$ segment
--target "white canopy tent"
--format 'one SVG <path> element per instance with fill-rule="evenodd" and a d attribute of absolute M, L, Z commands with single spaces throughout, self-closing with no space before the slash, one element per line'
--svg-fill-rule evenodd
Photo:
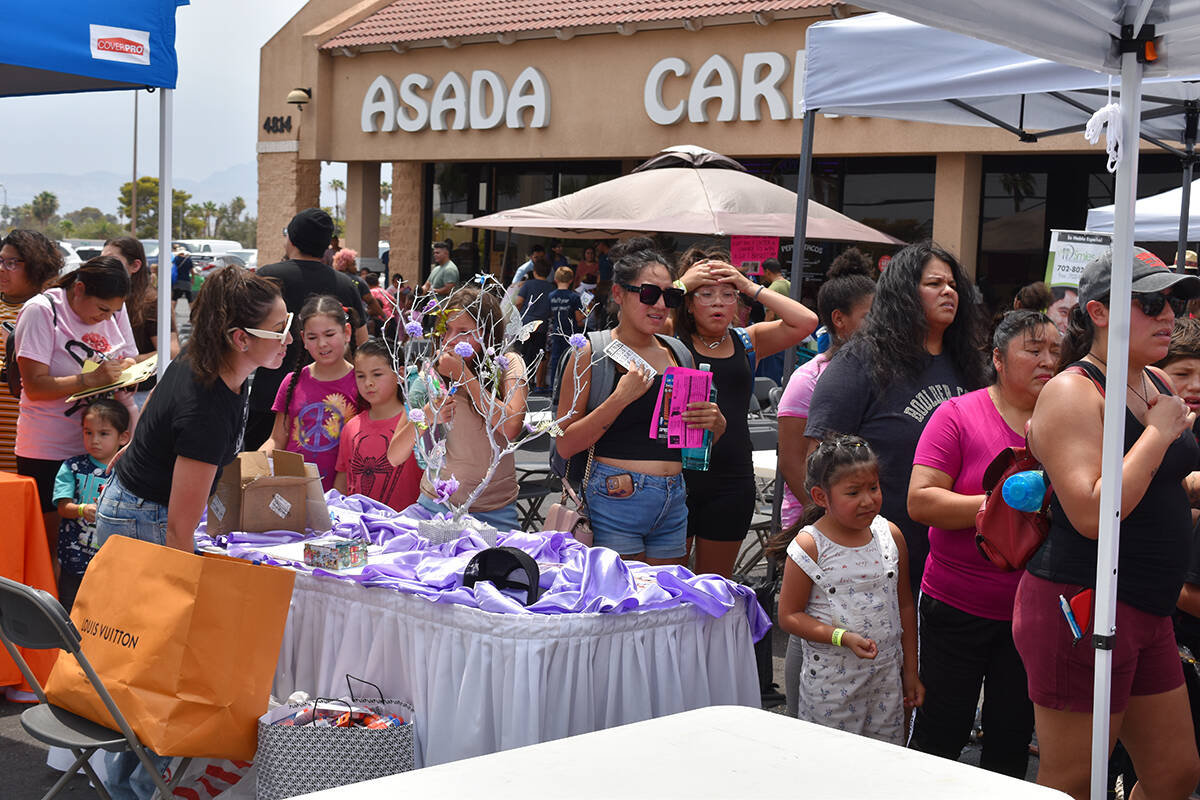
<path fill-rule="evenodd" d="M 1184 196 L 1183 186 L 1156 195 L 1140 199 L 1135 204 L 1134 241 L 1158 242 L 1175 240 L 1180 227 Z M 1112 233 L 1115 217 L 1115 205 L 1109 205 L 1088 210 L 1086 230 Z M 1190 206 L 1186 217 L 1185 236 L 1188 241 L 1200 240 L 1200 209 Z M 1189 196 L 1200 190 L 1200 180 L 1191 183 Z"/>
<path fill-rule="evenodd" d="M 1120 110 L 1109 125 L 1108 136 L 1129 143 L 1140 136 L 1143 80 L 1200 75 L 1200 0 L 1008 0 L 1003 4 L 974 0 L 866 0 L 869 7 L 1081 69 L 1120 75 Z M 1094 634 L 1096 657 L 1091 770 L 1091 797 L 1104 798 L 1107 772 L 1112 643 L 1114 635 L 1125 407 L 1124 393 L 1106 393 L 1104 426 Z M 1135 189 L 1139 153 L 1137 147 L 1122 147 L 1117 161 L 1111 295 L 1121 297 L 1130 295 Z M 1113 303 L 1107 358 L 1110 385 L 1126 384 L 1130 305 Z M 800 198 L 807 198 L 814 114 L 806 113 L 800 180 Z M 936 74 L 944 54 L 937 50 L 924 50 L 910 63 L 923 71 L 913 78 L 924 82 L 924 74 Z M 873 77 L 888 77 L 894 95 L 903 87 L 888 74 L 907 64 L 894 50 L 895 41 L 889 43 L 887 70 Z M 819 87 L 819 69 L 810 60 L 807 68 L 806 103 L 809 112 L 818 107 L 807 87 Z M 797 249 L 802 249 L 804 216 L 797 210 Z M 831 93 L 823 99 L 838 107 Z M 957 99 L 957 94 L 944 94 L 942 100 Z M 852 58 L 843 50 L 839 57 L 848 62 Z"/>
<path fill-rule="evenodd" d="M 1110 75 L 1041 58 L 994 43 L 926 25 L 889 14 L 872 14 L 810 26 L 807 36 L 804 107 L 832 113 L 948 124 L 1001 127 L 1027 143 L 1058 134 L 1082 132 L 1092 115 L 1110 101 Z M 1192 78 L 1157 77 L 1146 81 L 1140 137 L 1181 158 L 1182 185 L 1191 185 L 1200 108 L 1200 73 Z M 1176 206 L 1175 233 L 1157 237 L 1155 241 L 1177 241 L 1179 251 L 1186 250 L 1187 235 Z M 1190 192 L 1183 192 L 1182 203 L 1190 206 Z M 938 53 L 937 60 L 928 60 L 927 53 Z"/>

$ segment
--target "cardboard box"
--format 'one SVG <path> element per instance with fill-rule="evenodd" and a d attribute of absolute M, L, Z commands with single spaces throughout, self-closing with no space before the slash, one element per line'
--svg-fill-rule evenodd
<path fill-rule="evenodd" d="M 332 526 L 316 465 L 305 463 L 301 454 L 276 450 L 270 456 L 261 452 L 245 452 L 224 469 L 216 491 L 208 503 L 207 528 L 209 535 L 223 535 L 234 531 L 257 532 L 280 530 L 303 532 L 307 529 L 327 532 Z"/>

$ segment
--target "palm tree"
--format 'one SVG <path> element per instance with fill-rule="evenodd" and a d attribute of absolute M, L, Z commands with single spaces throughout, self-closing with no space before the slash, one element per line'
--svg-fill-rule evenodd
<path fill-rule="evenodd" d="M 329 188 L 333 190 L 335 195 L 334 217 L 335 221 L 340 218 L 340 213 L 339 192 L 345 189 L 345 185 L 343 181 L 335 178 L 330 181 Z"/>
<path fill-rule="evenodd" d="M 54 215 L 58 208 L 58 200 L 55 194 L 48 191 L 43 191 L 34 197 L 31 203 L 31 212 L 35 219 L 44 227 Z"/>
<path fill-rule="evenodd" d="M 390 182 L 385 182 L 380 183 L 380 193 L 383 204 L 383 208 L 382 212 L 385 216 L 388 212 L 388 202 L 391 195 L 392 188 Z"/>
<path fill-rule="evenodd" d="M 205 201 L 200 207 L 204 220 L 204 229 L 207 235 L 215 236 L 215 228 L 210 235 L 210 222 L 217 213 L 218 208 L 214 201 Z"/>

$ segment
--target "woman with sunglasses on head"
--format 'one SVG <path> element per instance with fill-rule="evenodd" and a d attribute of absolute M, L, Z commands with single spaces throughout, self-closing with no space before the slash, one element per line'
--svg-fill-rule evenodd
<path fill-rule="evenodd" d="M 912 521 L 907 512 L 906 499 L 915 450 L 925 424 L 941 401 L 984 387 L 988 381 L 982 351 L 982 312 L 974 302 L 960 300 L 960 292 L 971 292 L 970 281 L 955 257 L 929 240 L 903 248 L 895 255 L 878 281 L 871 309 L 853 338 L 834 355 L 814 387 L 804 436 L 819 441 L 835 433 L 859 435 L 868 441 L 879 457 L 884 516 L 902 529 L 910 556 L 909 575 L 914 598 L 918 596 L 928 549 L 928 527 Z"/>
<path fill-rule="evenodd" d="M 1028 441 L 1053 488 L 1050 531 L 1021 577 L 1014 606 L 1013 637 L 1027 672 L 1040 750 L 1039 782 L 1080 798 L 1088 797 L 1094 667 L 1093 624 L 1079 619 L 1082 636 L 1077 641 L 1060 610 L 1060 597 L 1095 616 L 1090 590 L 1095 586 L 1102 456 L 1104 393 L 1119 393 L 1126 406 L 1115 636 L 1111 644 L 1112 672 L 1109 752 L 1119 736 L 1139 775 L 1134 797 L 1187 798 L 1200 779 L 1200 766 L 1171 618 L 1188 568 L 1192 529 L 1189 500 L 1200 484 L 1190 475 L 1200 460 L 1200 447 L 1190 429 L 1195 416 L 1172 390 L 1164 373 L 1150 366 L 1167 355 L 1175 316 L 1185 313 L 1187 300 L 1200 295 L 1200 278 L 1172 272 L 1153 254 L 1138 250 L 1131 265 L 1133 297 L 1118 302 L 1130 303 L 1127 384 L 1105 386 L 1110 328 L 1111 255 L 1089 263 L 1080 277 L 1077 305 L 1070 312 L 1057 375 L 1042 389 L 1032 416 Z"/>
<path fill-rule="evenodd" d="M 684 304 L 675 311 L 675 334 L 687 345 L 697 366 L 710 364 L 718 403 L 726 422 L 725 436 L 713 444 L 708 471 L 686 470 L 689 546 L 695 550 L 695 571 L 731 577 L 734 561 L 750 526 L 756 499 L 748 416 L 754 381 L 752 359 L 759 360 L 798 344 L 817 327 L 817 315 L 793 299 L 755 283 L 730 264 L 726 252 L 691 248 L 680 258 L 680 268 L 686 270 L 677 285 L 687 292 Z M 736 326 L 743 303 L 757 299 L 774 317 L 771 321 L 754 324 L 744 329 Z"/>
<path fill-rule="evenodd" d="M 147 403 L 129 446 L 120 454 L 97 511 L 97 535 L 101 544 L 112 535 L 124 535 L 193 552 L 193 535 L 222 470 L 242 448 L 247 408 L 248 378 L 258 367 L 279 368 L 290 340 L 291 320 L 276 283 L 237 266 L 228 266 L 206 279 L 194 304 L 192 337 L 182 355 L 171 363 Z"/>
<path fill-rule="evenodd" d="M 685 347 L 659 333 L 668 319 L 669 310 L 683 305 L 684 291 L 672 285 L 674 275 L 671 266 L 657 253 L 647 249 L 634 249 L 628 244 L 614 250 L 612 299 L 618 308 L 619 321 L 612 333 L 613 339 L 631 349 L 655 370 L 654 376 L 636 366 L 628 370 L 616 365 L 615 385 L 607 388 L 604 401 L 594 409 L 587 410 L 594 361 L 608 356 L 592 352 L 590 344 L 574 349 L 563 374 L 557 417 L 568 417 L 556 442 L 559 454 L 567 458 L 590 450 L 591 462 L 584 488 L 595 544 L 613 549 L 624 558 L 654 564 L 679 564 L 686 558 L 687 509 L 680 450 L 667 448 L 667 441 L 647 436 L 664 371 L 670 366 L 691 366 Z M 682 417 L 689 427 L 712 430 L 717 441 L 725 430 L 725 420 L 715 402 L 691 402 Z M 650 242 L 635 239 L 636 246 Z"/>

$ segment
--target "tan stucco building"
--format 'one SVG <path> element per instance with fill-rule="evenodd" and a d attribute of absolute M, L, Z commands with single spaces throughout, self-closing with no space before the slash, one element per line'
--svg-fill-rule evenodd
<path fill-rule="evenodd" d="M 615 0 L 494 2 L 471 0 L 312 0 L 261 49 L 259 159 L 259 261 L 272 261 L 271 243 L 296 209 L 318 204 L 321 160 L 348 163 L 344 243 L 370 258 L 380 237 L 391 242 L 390 268 L 413 281 L 425 273 L 431 241 L 449 236 L 458 265 L 498 273 L 506 243 L 510 265 L 525 258 L 526 238 L 453 227 L 456 220 L 539 201 L 621 174 L 666 146 L 695 144 L 738 158 L 756 173 L 794 188 L 802 122 L 798 114 L 805 29 L 815 21 L 862 11 L 830 0 L 619 2 Z M 1040 274 L 1049 227 L 1082 228 L 1087 207 L 1111 202 L 1112 185 L 1100 150 L 1074 135 L 1025 144 L 1006 131 L 821 115 L 815 125 L 814 198 L 906 241 L 931 235 L 960 256 L 993 301 Z M 1148 154 L 1142 160 L 1143 194 L 1178 185 L 1178 161 Z M 379 230 L 380 164 L 391 163 L 390 227 Z M 287 102 L 296 88 L 312 92 L 302 108 Z"/>

